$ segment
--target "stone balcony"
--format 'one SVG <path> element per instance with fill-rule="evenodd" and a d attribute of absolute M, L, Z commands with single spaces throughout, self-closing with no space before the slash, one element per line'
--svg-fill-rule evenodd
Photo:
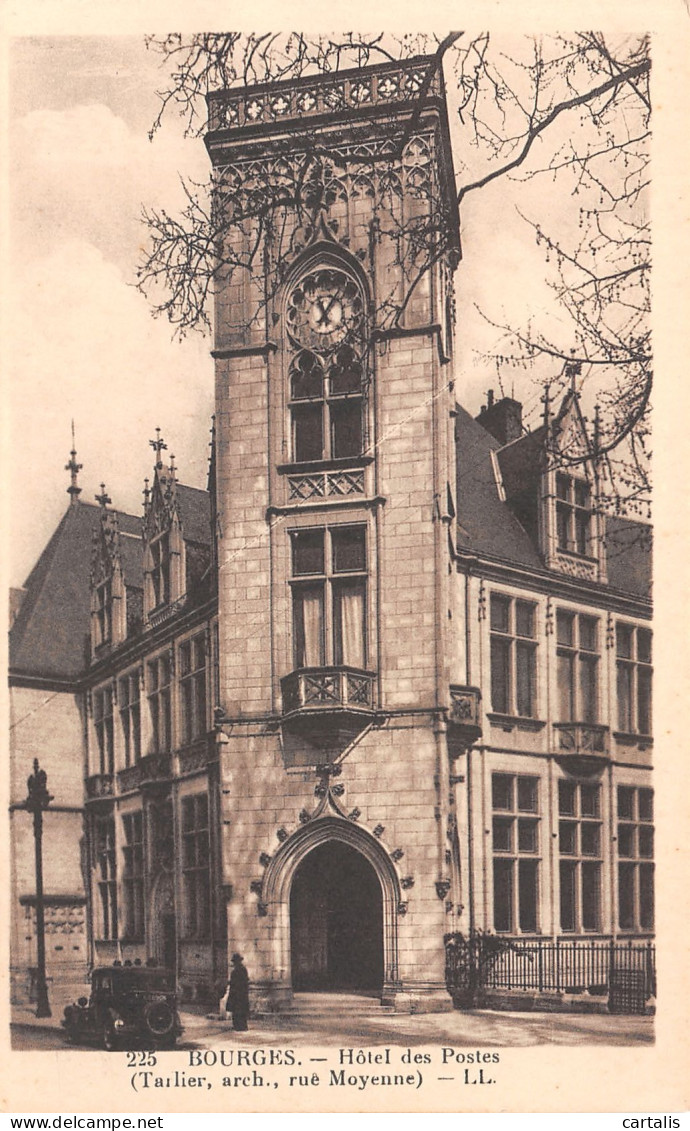
<path fill-rule="evenodd" d="M 317 744 L 327 743 L 356 736 L 375 716 L 375 673 L 342 665 L 331 667 L 307 668 L 296 670 L 281 680 L 283 707 L 282 725 L 284 729 Z"/>
<path fill-rule="evenodd" d="M 113 798 L 114 788 L 113 774 L 99 773 L 88 776 L 86 780 L 86 796 L 88 801 L 92 801 L 107 800 Z"/>
<path fill-rule="evenodd" d="M 141 789 L 165 786 L 172 780 L 172 758 L 169 753 L 147 755 L 135 764 L 119 772 L 117 776 L 119 790 L 123 793 Z"/>
<path fill-rule="evenodd" d="M 586 772 L 588 768 L 594 771 L 608 761 L 610 756 L 609 743 L 609 726 L 578 722 L 562 722 L 553 724 L 555 740 L 555 751 L 556 757 L 567 762 L 569 768 Z"/>

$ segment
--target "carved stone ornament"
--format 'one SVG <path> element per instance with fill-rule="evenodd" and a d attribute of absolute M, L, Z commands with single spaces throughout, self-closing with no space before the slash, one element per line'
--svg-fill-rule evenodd
<path fill-rule="evenodd" d="M 398 914 L 402 916 L 407 915 L 408 905 L 408 901 L 400 901 L 398 904 Z"/>
<path fill-rule="evenodd" d="M 381 838 L 385 830 L 384 826 L 378 823 L 373 830 L 373 835 L 378 838 Z"/>
<path fill-rule="evenodd" d="M 445 900 L 450 890 L 451 884 L 449 879 L 445 879 L 443 880 L 436 881 L 435 886 L 437 895 L 440 900 Z"/>
<path fill-rule="evenodd" d="M 411 889 L 414 885 L 415 881 L 413 876 L 406 876 L 401 879 L 401 887 L 405 890 Z"/>
<path fill-rule="evenodd" d="M 285 828 L 282 827 L 277 830 L 277 838 L 281 843 L 288 839 L 289 834 Z"/>
<path fill-rule="evenodd" d="M 348 815 L 348 819 L 352 821 L 357 821 L 361 815 L 361 810 L 356 806 Z"/>
<path fill-rule="evenodd" d="M 263 867 L 267 867 L 271 860 L 271 856 L 265 852 L 262 852 L 259 857 L 259 862 Z"/>
<path fill-rule="evenodd" d="M 401 848 L 397 848 L 391 852 L 391 858 L 397 863 L 404 857 L 404 852 Z"/>
<path fill-rule="evenodd" d="M 250 891 L 260 897 L 262 895 L 263 887 L 263 880 L 255 879 L 250 882 Z"/>

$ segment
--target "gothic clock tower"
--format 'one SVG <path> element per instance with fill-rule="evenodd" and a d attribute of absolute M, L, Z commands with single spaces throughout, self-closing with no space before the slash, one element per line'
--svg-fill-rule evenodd
<path fill-rule="evenodd" d="M 451 1008 L 444 980 L 444 934 L 464 927 L 462 870 L 451 780 L 452 759 L 472 736 L 472 718 L 453 724 L 451 686 L 463 643 L 452 588 L 455 463 L 453 437 L 452 276 L 460 251 L 442 74 L 433 58 L 423 57 L 369 68 L 211 94 L 207 142 L 216 180 L 216 214 L 223 222 L 215 325 L 220 674 L 219 705 L 222 862 L 230 950 L 244 953 L 256 998 L 267 1008 L 281 1009 L 300 991 L 368 992 L 400 1011 Z"/>

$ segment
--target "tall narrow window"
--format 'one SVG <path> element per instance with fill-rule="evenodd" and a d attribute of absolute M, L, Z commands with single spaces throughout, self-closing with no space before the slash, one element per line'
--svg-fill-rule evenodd
<path fill-rule="evenodd" d="M 651 735 L 652 649 L 652 635 L 651 630 L 618 621 L 616 628 L 618 727 L 621 732 Z"/>
<path fill-rule="evenodd" d="M 366 544 L 364 527 L 342 527 L 292 532 L 293 647 L 295 668 L 343 665 L 364 669 L 367 663 L 366 572 Z"/>
<path fill-rule="evenodd" d="M 125 765 L 129 766 L 139 761 L 141 754 L 141 716 L 140 693 L 140 675 L 138 670 L 123 677 L 119 683 L 119 708 L 125 759 Z"/>
<path fill-rule="evenodd" d="M 490 602 L 491 644 L 491 685 L 492 707 L 495 712 L 533 718 L 536 714 L 536 605 L 532 602 L 518 600 L 499 594 L 493 593 Z"/>
<path fill-rule="evenodd" d="M 107 940 L 118 939 L 117 887 L 115 836 L 115 823 L 113 817 L 96 817 L 94 829 L 94 859 L 99 900 L 99 921 L 96 928 L 101 939 Z"/>
<path fill-rule="evenodd" d="M 495 773 L 492 778 L 494 911 L 494 929 L 500 932 L 535 932 L 538 928 L 539 815 L 538 792 L 539 783 L 536 777 Z"/>
<path fill-rule="evenodd" d="M 207 938 L 210 933 L 210 866 L 208 798 L 205 793 L 182 799 L 182 864 L 185 934 L 187 938 Z"/>
<path fill-rule="evenodd" d="M 560 721 L 594 723 L 598 722 L 599 619 L 558 609 L 556 618 L 557 644 L 557 679 L 559 714 Z"/>
<path fill-rule="evenodd" d="M 171 684 L 171 663 L 168 655 L 163 655 L 148 663 L 148 701 L 151 725 L 150 753 L 169 753 L 172 747 Z"/>
<path fill-rule="evenodd" d="M 289 337 L 295 349 L 289 372 L 289 405 L 292 429 L 292 460 L 299 463 L 356 458 L 362 454 L 364 439 L 363 413 L 364 399 L 364 372 L 362 360 L 364 304 L 360 286 L 349 274 L 337 268 L 323 267 L 311 272 L 293 287 L 288 297 L 286 316 Z"/>
<path fill-rule="evenodd" d="M 113 602 L 112 591 L 112 577 L 107 577 L 97 585 L 95 593 L 96 605 L 96 646 L 110 642 L 112 638 L 112 606 Z"/>
<path fill-rule="evenodd" d="M 627 930 L 651 931 L 654 926 L 654 862 L 653 790 L 647 788 L 619 786 L 617 790 L 618 902 L 619 929 Z"/>
<path fill-rule="evenodd" d="M 601 870 L 602 848 L 601 785 L 560 780 L 558 795 L 559 804 L 560 906 L 561 930 L 568 932 L 597 932 L 601 926 Z"/>
<path fill-rule="evenodd" d="M 181 710 L 181 733 L 180 740 L 183 745 L 188 744 L 203 736 L 207 729 L 206 706 L 206 649 L 205 634 L 201 633 L 180 645 L 179 654 L 179 671 Z"/>
<path fill-rule="evenodd" d="M 128 939 L 144 939 L 144 865 L 143 842 L 143 820 L 142 811 L 123 815 L 123 831 L 124 835 L 122 880 L 124 924 L 124 936 Z"/>
<path fill-rule="evenodd" d="M 111 686 L 97 690 L 93 694 L 93 713 L 99 761 L 98 773 L 111 776 L 114 772 L 114 739 L 113 716 L 113 692 Z"/>
<path fill-rule="evenodd" d="M 592 512 L 590 487 L 586 480 L 577 479 L 564 473 L 556 473 L 556 528 L 558 549 L 586 556 L 592 556 L 591 539 L 591 522 Z"/>
<path fill-rule="evenodd" d="M 152 562 L 151 577 L 153 592 L 154 608 L 169 603 L 171 596 L 170 579 L 171 575 L 170 568 L 170 555 L 169 534 L 165 532 L 151 542 L 151 556 Z"/>

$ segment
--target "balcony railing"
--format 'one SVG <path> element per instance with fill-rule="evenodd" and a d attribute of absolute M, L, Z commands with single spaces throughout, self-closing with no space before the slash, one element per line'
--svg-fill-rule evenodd
<path fill-rule="evenodd" d="M 564 757 L 576 757 L 593 760 L 606 760 L 609 756 L 609 726 L 588 723 L 572 722 L 554 723 L 557 755 Z"/>
<path fill-rule="evenodd" d="M 373 710 L 375 674 L 359 669 L 341 666 L 324 668 L 308 668 L 297 670 L 281 680 L 284 715 L 303 708 L 329 710 L 341 708 L 352 708 L 356 710 Z"/>
<path fill-rule="evenodd" d="M 89 800 L 94 800 L 106 798 L 111 798 L 113 795 L 113 774 L 100 773 L 89 776 L 86 780 L 86 795 Z"/>
<path fill-rule="evenodd" d="M 117 776 L 120 791 L 126 792 L 152 785 L 159 785 L 168 782 L 172 776 L 172 760 L 170 754 L 151 754 L 143 758 L 137 763 L 119 772 Z"/>
<path fill-rule="evenodd" d="M 304 79 L 298 85 L 291 82 L 279 83 L 245 89 L 215 91 L 208 95 L 209 129 L 214 130 L 258 125 L 262 123 L 316 116 L 340 110 L 378 105 L 384 106 L 403 100 L 414 100 L 424 85 L 429 59 L 413 59 L 395 64 L 388 64 L 369 70 L 364 74 L 357 72 L 316 76 L 311 80 Z M 438 70 L 433 77 L 427 96 L 438 96 L 441 90 Z"/>

